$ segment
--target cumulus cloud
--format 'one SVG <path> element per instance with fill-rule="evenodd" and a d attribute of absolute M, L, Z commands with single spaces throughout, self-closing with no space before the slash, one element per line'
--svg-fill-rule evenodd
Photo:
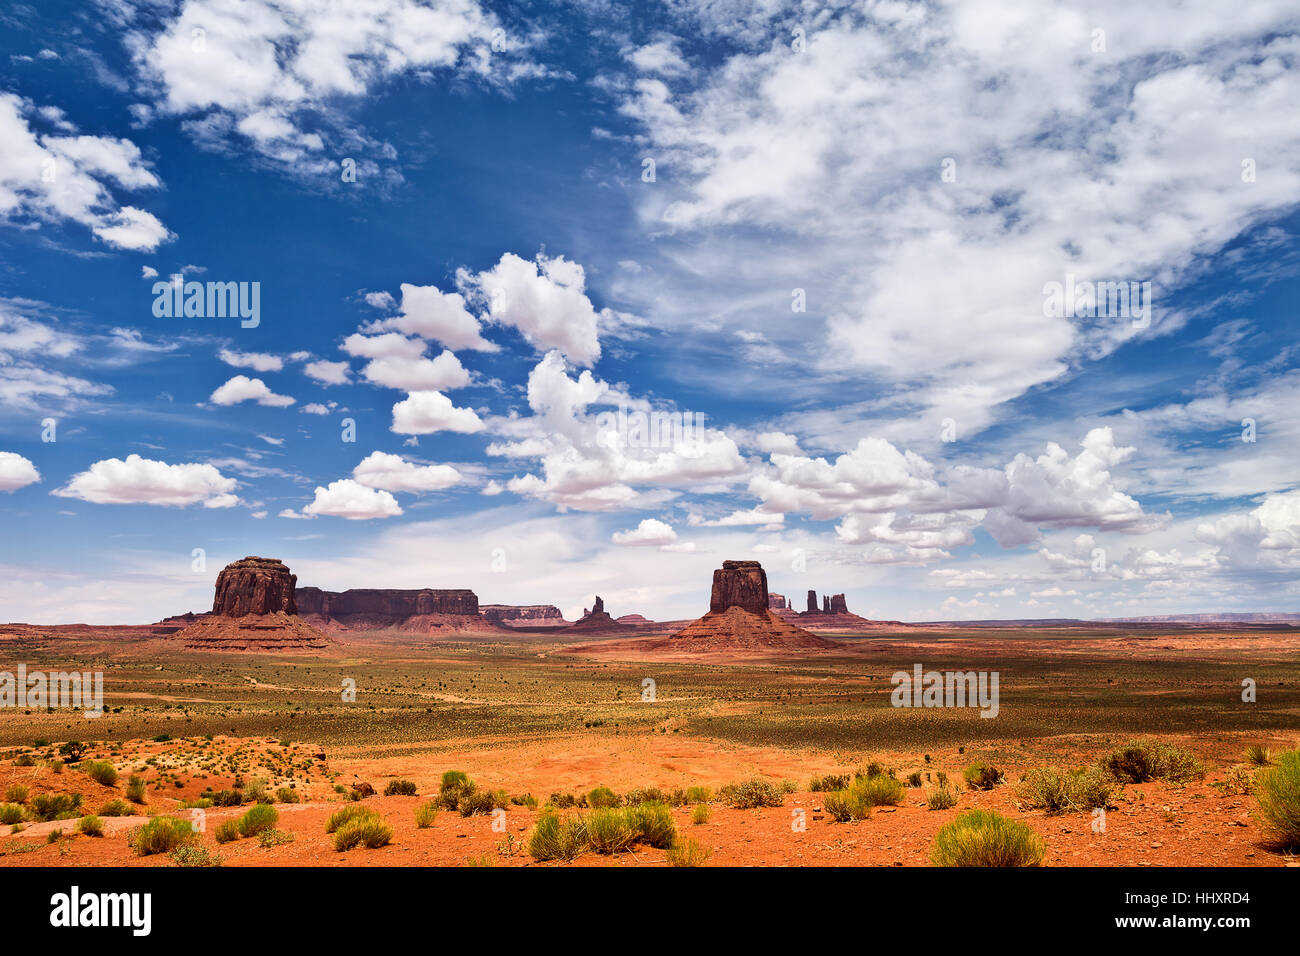
<path fill-rule="evenodd" d="M 1195 533 L 1198 540 L 1215 546 L 1220 560 L 1227 565 L 1240 568 L 1259 568 L 1294 569 L 1300 567 L 1300 489 L 1286 492 L 1266 495 L 1259 506 L 1245 514 L 1228 514 L 1198 525 Z"/>
<path fill-rule="evenodd" d="M 226 348 L 222 348 L 218 354 L 220 360 L 230 366 L 242 368 L 250 368 L 259 372 L 268 372 L 281 371 L 283 367 L 283 361 L 280 357 L 264 353 L 243 353 Z"/>
<path fill-rule="evenodd" d="M 234 492 L 238 481 L 224 476 L 211 464 L 192 463 L 175 465 L 131 454 L 124 460 L 113 458 L 96 462 L 87 470 L 74 475 L 66 485 L 50 493 L 57 496 L 78 499 L 99 504 L 119 504 L 142 503 L 179 507 L 200 504 L 207 508 L 227 508 L 238 504 L 238 499 Z"/>
<path fill-rule="evenodd" d="M 161 183 L 132 141 L 103 136 L 42 134 L 34 128 L 41 114 L 30 102 L 10 93 L 0 93 L 0 220 L 18 223 L 74 223 L 89 229 L 92 234 L 111 247 L 128 250 L 152 251 L 172 236 L 166 227 L 152 214 L 115 200 L 108 184 L 130 191 L 158 189 Z"/>
<path fill-rule="evenodd" d="M 676 495 L 675 489 L 721 486 L 738 479 L 747 469 L 735 443 L 721 431 L 699 425 L 657 436 L 622 428 L 619 412 L 603 411 L 593 414 L 588 409 L 617 407 L 628 416 L 649 415 L 650 403 L 635 398 L 584 371 L 572 378 L 559 351 L 549 352 L 530 373 L 527 394 L 533 416 L 493 421 L 493 428 L 507 439 L 488 445 L 488 454 L 501 457 L 540 459 L 542 475 L 531 473 L 511 478 L 505 485 L 510 491 L 548 501 L 565 508 L 596 511 L 655 504 Z"/>
<path fill-rule="evenodd" d="M 31 461 L 17 453 L 9 452 L 0 452 L 0 492 L 11 492 L 15 490 L 40 481 L 41 477 L 39 472 Z"/>
<path fill-rule="evenodd" d="M 323 360 L 306 362 L 303 368 L 304 373 L 316 381 L 324 385 L 341 385 L 350 382 L 350 368 L 348 363 L 344 361 L 334 362 Z"/>
<path fill-rule="evenodd" d="M 677 540 L 677 534 L 671 526 L 657 519 L 649 518 L 641 521 L 635 529 L 614 532 L 611 539 L 615 544 L 641 546 L 661 546 L 671 544 Z"/>
<path fill-rule="evenodd" d="M 393 406 L 393 420 L 390 430 L 398 434 L 421 435 L 442 431 L 473 433 L 483 430 L 485 424 L 472 409 L 455 407 L 449 398 L 437 391 L 415 391 Z"/>
<path fill-rule="evenodd" d="M 500 347 L 482 337 L 480 320 L 468 311 L 464 296 L 457 292 L 446 293 L 433 286 L 418 286 L 404 282 L 400 287 L 401 294 L 400 315 L 372 322 L 365 329 L 369 332 L 391 330 L 437 341 L 450 349 L 464 349 L 494 352 Z M 395 304 L 388 293 L 382 293 L 384 299 L 370 303 L 379 307 L 391 307 Z"/>
<path fill-rule="evenodd" d="M 458 271 L 458 284 L 486 302 L 490 321 L 516 328 L 532 346 L 542 351 L 555 349 L 577 365 L 592 366 L 601 356 L 598 328 L 600 317 L 585 292 L 585 271 L 581 265 L 559 256 L 549 258 L 540 254 L 534 262 L 507 252 L 493 268 L 473 275 L 464 270 Z"/>
<path fill-rule="evenodd" d="M 359 483 L 367 487 L 394 492 L 426 492 L 443 490 L 461 482 L 462 476 L 454 467 L 447 465 L 417 465 L 396 455 L 375 451 L 353 469 L 353 478 Z"/>
<path fill-rule="evenodd" d="M 387 491 L 369 487 L 351 479 L 341 479 L 330 483 L 327 487 L 316 487 L 313 501 L 302 509 L 303 515 L 340 517 L 352 520 L 363 520 L 392 517 L 403 513 L 395 498 Z"/>
<path fill-rule="evenodd" d="M 209 398 L 216 405 L 229 406 L 252 400 L 261 405 L 271 407 L 284 407 L 294 404 L 295 400 L 291 397 L 273 393 L 267 385 L 260 379 L 239 375 L 232 378 L 215 390 Z"/>

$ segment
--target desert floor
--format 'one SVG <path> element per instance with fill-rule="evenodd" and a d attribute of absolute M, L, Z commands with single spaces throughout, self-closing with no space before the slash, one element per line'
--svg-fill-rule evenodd
<path fill-rule="evenodd" d="M 30 793 L 81 794 L 83 814 L 124 796 L 128 774 L 147 780 L 146 801 L 132 816 L 104 817 L 104 837 L 75 834 L 76 818 L 0 827 L 0 865 L 175 865 L 167 855 L 136 856 L 126 834 L 156 813 L 192 818 L 181 802 L 255 777 L 293 790 L 302 802 L 278 804 L 280 828 L 294 839 L 267 848 L 251 838 L 217 845 L 215 829 L 240 809 L 207 808 L 201 841 L 227 865 L 539 865 L 522 848 L 538 811 L 511 804 L 503 819 L 442 812 L 427 830 L 415 827 L 414 808 L 436 793 L 444 770 L 464 770 L 481 786 L 539 798 L 594 788 L 719 786 L 755 777 L 791 786 L 782 807 L 736 810 L 713 797 L 709 822 L 694 825 L 690 804 L 673 810 L 679 832 L 711 851 L 708 865 L 925 865 L 939 827 L 967 807 L 993 808 L 1025 821 L 1046 839 L 1049 866 L 1296 866 L 1300 861 L 1267 846 L 1253 813 L 1255 799 L 1228 782 L 1250 743 L 1284 751 L 1300 744 L 1300 636 L 1291 630 L 1130 632 L 1118 629 L 1060 631 L 905 631 L 836 636 L 844 650 L 805 658 L 640 659 L 627 642 L 526 635 L 346 635 L 317 656 L 180 652 L 163 640 L 121 632 L 23 629 L 0 635 L 1 669 L 104 670 L 106 715 L 93 721 L 67 711 L 0 710 L 0 794 L 18 784 Z M 1018 807 L 1016 781 L 1032 767 L 1080 767 L 1136 737 L 1188 746 L 1210 767 L 1205 780 L 1179 785 L 1158 781 L 1122 787 L 1100 833 L 1087 812 L 1052 816 Z M 997 670 L 1001 676 L 1000 714 L 983 720 L 976 710 L 901 709 L 889 706 L 890 674 L 916 664 L 935 670 Z M 879 807 L 864 821 L 837 824 L 823 811 L 823 795 L 807 790 L 814 775 L 851 772 L 872 760 L 919 780 L 898 807 Z M 419 795 L 366 797 L 394 829 L 392 843 L 377 849 L 334 850 L 324 824 L 356 780 L 383 787 L 396 778 L 414 781 Z M 640 848 L 610 857 L 586 852 L 574 865 L 665 865 L 664 850 Z M 978 759 L 997 765 L 1008 782 L 985 792 L 960 787 L 962 768 Z M 941 771 L 958 784 L 957 808 L 931 811 L 925 801 Z M 72 758 L 110 760 L 122 777 L 112 788 L 89 779 Z M 1246 677 L 1258 684 L 1255 704 L 1240 700 Z M 342 700 L 346 681 L 355 682 L 356 701 Z M 642 700 L 646 677 L 654 682 L 654 701 Z"/>

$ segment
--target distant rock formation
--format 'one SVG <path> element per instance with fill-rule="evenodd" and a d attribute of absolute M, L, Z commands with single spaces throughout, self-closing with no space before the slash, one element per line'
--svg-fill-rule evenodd
<path fill-rule="evenodd" d="M 709 612 L 655 646 L 667 650 L 695 652 L 724 651 L 795 651 L 828 649 L 835 646 L 833 642 L 823 639 L 789 623 L 769 609 L 770 602 L 766 574 L 759 562 L 725 560 L 722 568 L 715 570 Z"/>
<path fill-rule="evenodd" d="M 787 610 L 786 596 L 772 592 L 769 595 L 769 602 L 768 607 L 772 610 Z"/>
<path fill-rule="evenodd" d="M 479 614 L 478 596 L 470 589 L 351 589 L 341 592 L 332 592 L 313 587 L 304 587 L 297 590 L 298 613 L 327 630 L 396 630 L 414 633 L 490 629 L 491 624 Z"/>
<path fill-rule="evenodd" d="M 810 589 L 807 593 L 807 613 L 816 613 L 818 609 L 817 602 L 817 595 L 815 590 Z"/>
<path fill-rule="evenodd" d="M 746 561 L 724 560 L 723 567 L 714 571 L 710 608 L 710 612 L 721 612 L 733 606 L 756 614 L 765 615 L 769 608 L 769 594 L 766 574 L 758 561 Z"/>
<path fill-rule="evenodd" d="M 627 625 L 632 625 L 653 624 L 654 622 L 640 614 L 629 614 L 618 617 L 615 623 Z"/>
<path fill-rule="evenodd" d="M 570 623 L 564 620 L 561 610 L 552 605 L 536 605 L 520 606 L 498 605 L 480 605 L 480 613 L 484 619 L 494 624 L 508 626 L 512 625 L 561 626 Z"/>
<path fill-rule="evenodd" d="M 298 613 L 295 604 L 295 591 L 296 577 L 281 560 L 256 557 L 245 557 L 226 566 L 218 575 L 213 608 L 214 614 L 230 617 L 239 617 L 250 614 L 266 614 L 281 612 L 291 615 Z"/>
<path fill-rule="evenodd" d="M 797 616 L 802 617 L 811 616 L 818 617 L 832 615 L 850 615 L 844 593 L 833 595 L 823 595 L 819 606 L 816 591 L 810 589 L 807 593 L 807 610 Z"/>
<path fill-rule="evenodd" d="M 174 633 L 170 638 L 183 642 L 187 648 L 230 651 L 245 650 L 300 650 L 324 648 L 327 642 L 322 634 L 298 616 L 295 598 L 296 576 L 279 560 L 251 556 L 227 565 L 217 576 L 212 614 L 194 617 L 191 623 Z"/>
<path fill-rule="evenodd" d="M 618 623 L 605 610 L 603 599 L 596 595 L 594 605 L 589 611 L 584 609 L 583 617 L 571 626 L 571 629 L 594 630 L 603 630 L 607 629 L 622 630 L 626 627 Z"/>
<path fill-rule="evenodd" d="M 845 598 L 845 595 L 843 593 L 830 596 L 830 614 L 849 614 Z"/>

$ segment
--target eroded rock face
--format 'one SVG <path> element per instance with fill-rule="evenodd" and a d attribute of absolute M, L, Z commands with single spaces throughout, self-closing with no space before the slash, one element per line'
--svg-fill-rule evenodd
<path fill-rule="evenodd" d="M 769 604 L 769 594 L 766 574 L 759 562 L 725 560 L 722 568 L 714 571 L 710 612 L 719 612 L 735 606 L 766 617 Z"/>
<path fill-rule="evenodd" d="M 282 612 L 289 615 L 297 614 L 295 595 L 296 577 L 281 560 L 250 556 L 227 565 L 218 575 L 212 613 L 225 617 L 242 617 L 248 615 L 261 615 Z"/>
<path fill-rule="evenodd" d="M 807 613 L 817 613 L 818 609 L 817 600 L 817 595 L 815 590 L 810 589 L 807 593 Z"/>
<path fill-rule="evenodd" d="M 776 610 L 783 610 L 787 609 L 786 596 L 772 592 L 769 595 L 769 609 Z"/>
<path fill-rule="evenodd" d="M 849 614 L 846 603 L 845 595 L 842 593 L 840 594 L 832 595 L 830 599 L 830 613 L 835 614 Z"/>
<path fill-rule="evenodd" d="M 552 605 L 511 606 L 505 605 L 480 605 L 480 612 L 485 619 L 494 623 L 507 622 L 520 622 L 565 623 L 561 611 Z"/>
<path fill-rule="evenodd" d="M 303 587 L 296 592 L 299 613 L 345 623 L 362 623 L 376 628 L 400 623 L 414 617 L 426 615 L 479 615 L 478 596 L 470 589 L 350 589 L 343 592 L 331 592 L 312 587 Z"/>

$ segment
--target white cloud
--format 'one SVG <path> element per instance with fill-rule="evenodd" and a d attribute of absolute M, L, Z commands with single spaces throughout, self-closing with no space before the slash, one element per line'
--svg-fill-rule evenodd
<path fill-rule="evenodd" d="M 283 367 L 283 360 L 277 356 L 264 353 L 242 353 L 226 348 L 219 350 L 218 356 L 222 362 L 234 367 L 249 368 L 259 372 L 266 372 L 281 371 Z"/>
<path fill-rule="evenodd" d="M 616 544 L 642 546 L 657 546 L 671 544 L 677 540 L 677 534 L 670 525 L 653 518 L 648 518 L 642 520 L 635 529 L 614 532 L 611 539 Z"/>
<path fill-rule="evenodd" d="M 500 347 L 482 337 L 480 321 L 468 311 L 464 297 L 458 293 L 445 293 L 433 286 L 418 286 L 404 282 L 401 286 L 401 314 L 372 323 L 366 327 L 366 332 L 392 330 L 437 341 L 450 349 L 464 349 L 495 352 Z M 395 305 L 389 293 L 380 293 L 387 301 L 379 300 L 370 304 L 390 308 Z"/>
<path fill-rule="evenodd" d="M 155 216 L 136 207 L 117 203 L 109 188 L 109 182 L 128 190 L 156 189 L 162 184 L 130 140 L 88 135 L 59 135 L 37 132 L 31 124 L 41 115 L 30 102 L 10 93 L 0 93 L 0 219 L 18 223 L 37 222 L 60 223 L 66 221 L 84 226 L 108 245 L 119 249 L 151 251 L 172 236 Z"/>
<path fill-rule="evenodd" d="M 350 368 L 348 363 L 344 361 L 334 362 L 323 360 L 319 360 L 306 363 L 303 367 L 304 373 L 318 382 L 325 385 L 340 385 L 348 383 L 350 379 L 349 374 Z"/>
<path fill-rule="evenodd" d="M 40 481 L 41 477 L 39 472 L 31 461 L 20 455 L 10 452 L 0 452 L 0 492 L 11 492 L 15 490 Z"/>
<path fill-rule="evenodd" d="M 415 391 L 394 405 L 391 430 L 397 434 L 420 435 L 443 431 L 473 433 L 483 430 L 485 424 L 472 409 L 455 407 L 449 398 L 437 391 Z"/>
<path fill-rule="evenodd" d="M 368 487 L 350 479 L 341 479 L 330 483 L 327 487 L 316 487 L 313 501 L 302 509 L 303 514 L 313 516 L 328 516 L 341 517 L 352 520 L 367 520 L 401 515 L 402 511 L 395 498 L 387 491 Z"/>
<path fill-rule="evenodd" d="M 576 365 L 592 366 L 601 355 L 598 330 L 600 317 L 585 293 L 585 271 L 581 265 L 558 256 L 550 258 L 540 254 L 534 262 L 506 252 L 492 269 L 472 275 L 462 269 L 458 274 L 458 284 L 485 301 L 491 321 L 518 329 L 528 342 L 541 351 L 556 349 Z"/>
<path fill-rule="evenodd" d="M 460 482 L 463 478 L 454 467 L 447 465 L 416 465 L 396 455 L 375 451 L 353 469 L 353 478 L 363 486 L 394 492 L 426 492 L 443 490 Z"/>
<path fill-rule="evenodd" d="M 157 278 L 159 274 L 157 270 L 147 265 L 142 266 L 141 279 L 148 279 Z"/>
<path fill-rule="evenodd" d="M 672 76 L 688 72 L 689 67 L 672 41 L 661 40 L 632 49 L 627 55 L 627 59 L 638 71 L 648 74 L 657 74 Z"/>
<path fill-rule="evenodd" d="M 232 378 L 215 390 L 209 399 L 217 405 L 228 406 L 251 400 L 260 405 L 271 407 L 285 407 L 294 403 L 294 398 L 273 393 L 261 379 L 251 378 L 240 375 Z"/>
<path fill-rule="evenodd" d="M 177 507 L 200 504 L 207 508 L 227 508 L 239 503 L 233 492 L 237 485 L 236 479 L 224 477 L 212 464 L 191 463 L 174 465 L 132 454 L 124 460 L 113 458 L 95 462 L 88 470 L 74 475 L 64 487 L 55 490 L 50 494 L 101 504 L 143 503 Z"/>

